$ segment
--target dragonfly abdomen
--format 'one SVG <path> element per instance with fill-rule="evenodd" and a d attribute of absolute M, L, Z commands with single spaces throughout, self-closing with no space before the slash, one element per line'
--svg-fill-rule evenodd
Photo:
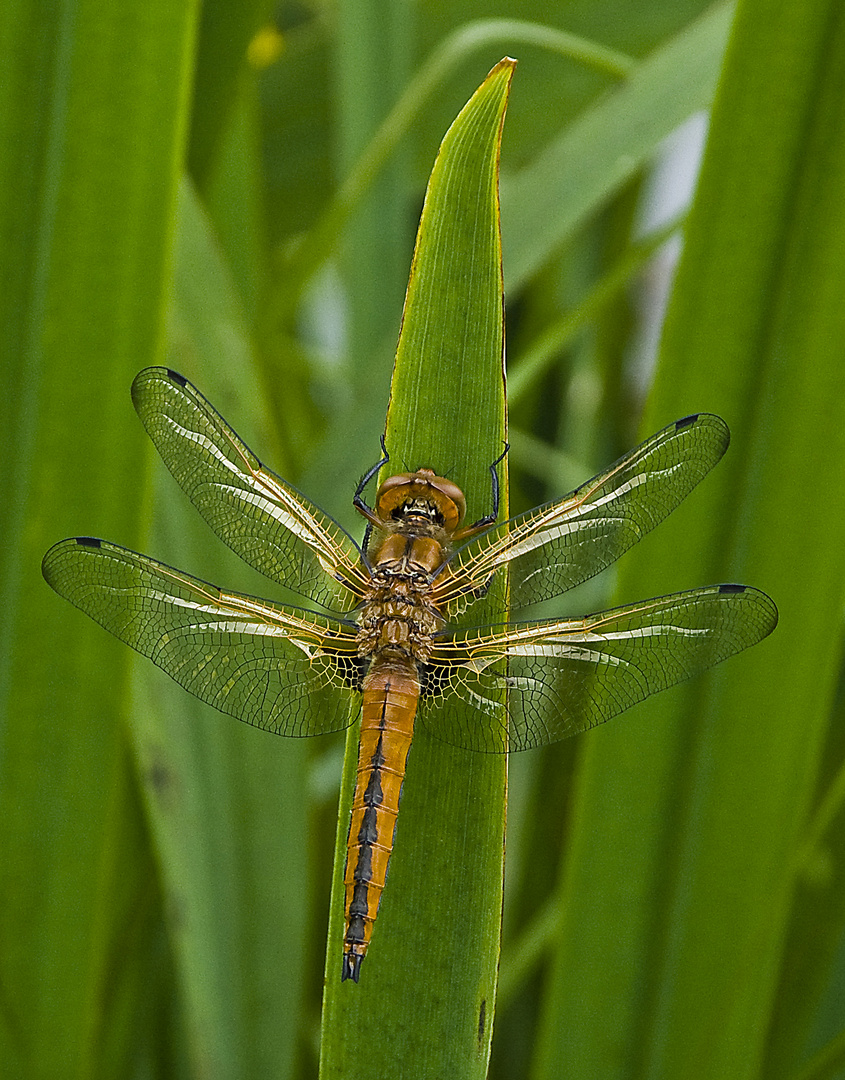
<path fill-rule="evenodd" d="M 342 978 L 358 981 L 361 962 L 367 951 L 387 874 L 406 765 L 420 690 L 420 682 L 414 661 L 376 658 L 364 681 L 362 719 L 359 744 L 357 778 L 351 814 L 344 879 L 346 924 Z"/>

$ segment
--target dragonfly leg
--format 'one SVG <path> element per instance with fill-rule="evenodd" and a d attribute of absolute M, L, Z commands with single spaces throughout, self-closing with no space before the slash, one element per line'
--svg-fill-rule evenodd
<path fill-rule="evenodd" d="M 466 539 L 494 524 L 498 517 L 500 497 L 500 488 L 497 467 L 503 460 L 509 451 L 509 445 L 506 441 L 502 454 L 489 466 L 491 476 L 492 498 L 492 507 L 491 512 L 470 525 L 455 533 L 454 540 Z"/>
<path fill-rule="evenodd" d="M 384 435 L 382 435 L 380 441 L 383 454 L 382 458 L 367 471 L 358 484 L 353 499 L 353 505 L 364 517 L 369 524 L 364 543 L 365 552 L 369 538 L 370 526 L 380 524 L 380 520 L 373 510 L 367 505 L 363 498 L 363 490 L 369 482 L 390 459 L 386 448 Z"/>

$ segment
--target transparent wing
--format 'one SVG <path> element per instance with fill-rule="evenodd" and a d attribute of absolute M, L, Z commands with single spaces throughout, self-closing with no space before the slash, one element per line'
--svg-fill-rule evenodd
<path fill-rule="evenodd" d="M 358 715 L 350 706 L 361 677 L 354 626 L 238 594 L 230 593 L 132 551 L 96 539 L 76 538 L 62 541 L 49 550 L 41 564 L 45 579 L 56 591 L 128 645 L 149 658 L 193 695 L 249 724 L 279 734 L 299 737 L 346 729 Z"/>
<path fill-rule="evenodd" d="M 769 596 L 755 589 L 734 585 L 721 585 L 670 595 L 574 620 L 515 624 L 482 633 L 472 631 L 438 643 L 426 671 L 419 720 L 431 734 L 452 745 L 478 751 L 499 752 L 530 749 L 574 735 L 602 723 L 649 696 L 684 681 L 763 639 L 777 624 L 777 609 Z M 457 721 L 456 701 L 471 707 L 472 723 Z M 510 718 L 503 723 L 500 703 L 507 696 Z"/>
<path fill-rule="evenodd" d="M 727 424 L 714 414 L 696 414 L 670 425 L 562 500 L 535 509 L 502 524 L 456 551 L 435 586 L 436 603 L 452 619 L 486 588 L 493 573 L 510 564 L 511 607 L 517 609 L 562 593 L 605 569 L 675 509 L 721 458 L 730 442 Z"/>
<path fill-rule="evenodd" d="M 348 610 L 358 602 L 367 580 L 360 567 L 360 552 L 351 537 L 336 523 L 291 486 L 263 466 L 261 462 L 190 382 L 167 368 L 151 367 L 140 372 L 132 384 L 134 406 L 165 464 L 214 532 L 247 563 L 277 582 L 325 607 Z"/>

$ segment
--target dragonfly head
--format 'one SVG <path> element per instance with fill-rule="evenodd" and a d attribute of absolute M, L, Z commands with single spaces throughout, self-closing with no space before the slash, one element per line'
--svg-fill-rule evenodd
<path fill-rule="evenodd" d="M 383 522 L 402 521 L 415 517 L 444 529 L 449 535 L 458 528 L 466 513 L 466 504 L 464 494 L 455 483 L 446 478 L 437 476 L 431 469 L 420 469 L 415 472 L 400 474 L 390 477 L 381 484 L 376 495 L 375 512 Z"/>

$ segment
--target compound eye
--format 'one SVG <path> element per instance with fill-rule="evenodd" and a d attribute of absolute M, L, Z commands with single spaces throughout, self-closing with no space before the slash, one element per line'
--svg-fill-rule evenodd
<path fill-rule="evenodd" d="M 377 492 L 375 508 L 378 515 L 382 520 L 401 520 L 411 513 L 417 513 L 440 525 L 451 533 L 457 528 L 465 514 L 465 502 L 462 492 L 452 481 L 438 476 L 430 470 L 422 469 L 414 473 L 396 475 L 385 480 Z"/>

